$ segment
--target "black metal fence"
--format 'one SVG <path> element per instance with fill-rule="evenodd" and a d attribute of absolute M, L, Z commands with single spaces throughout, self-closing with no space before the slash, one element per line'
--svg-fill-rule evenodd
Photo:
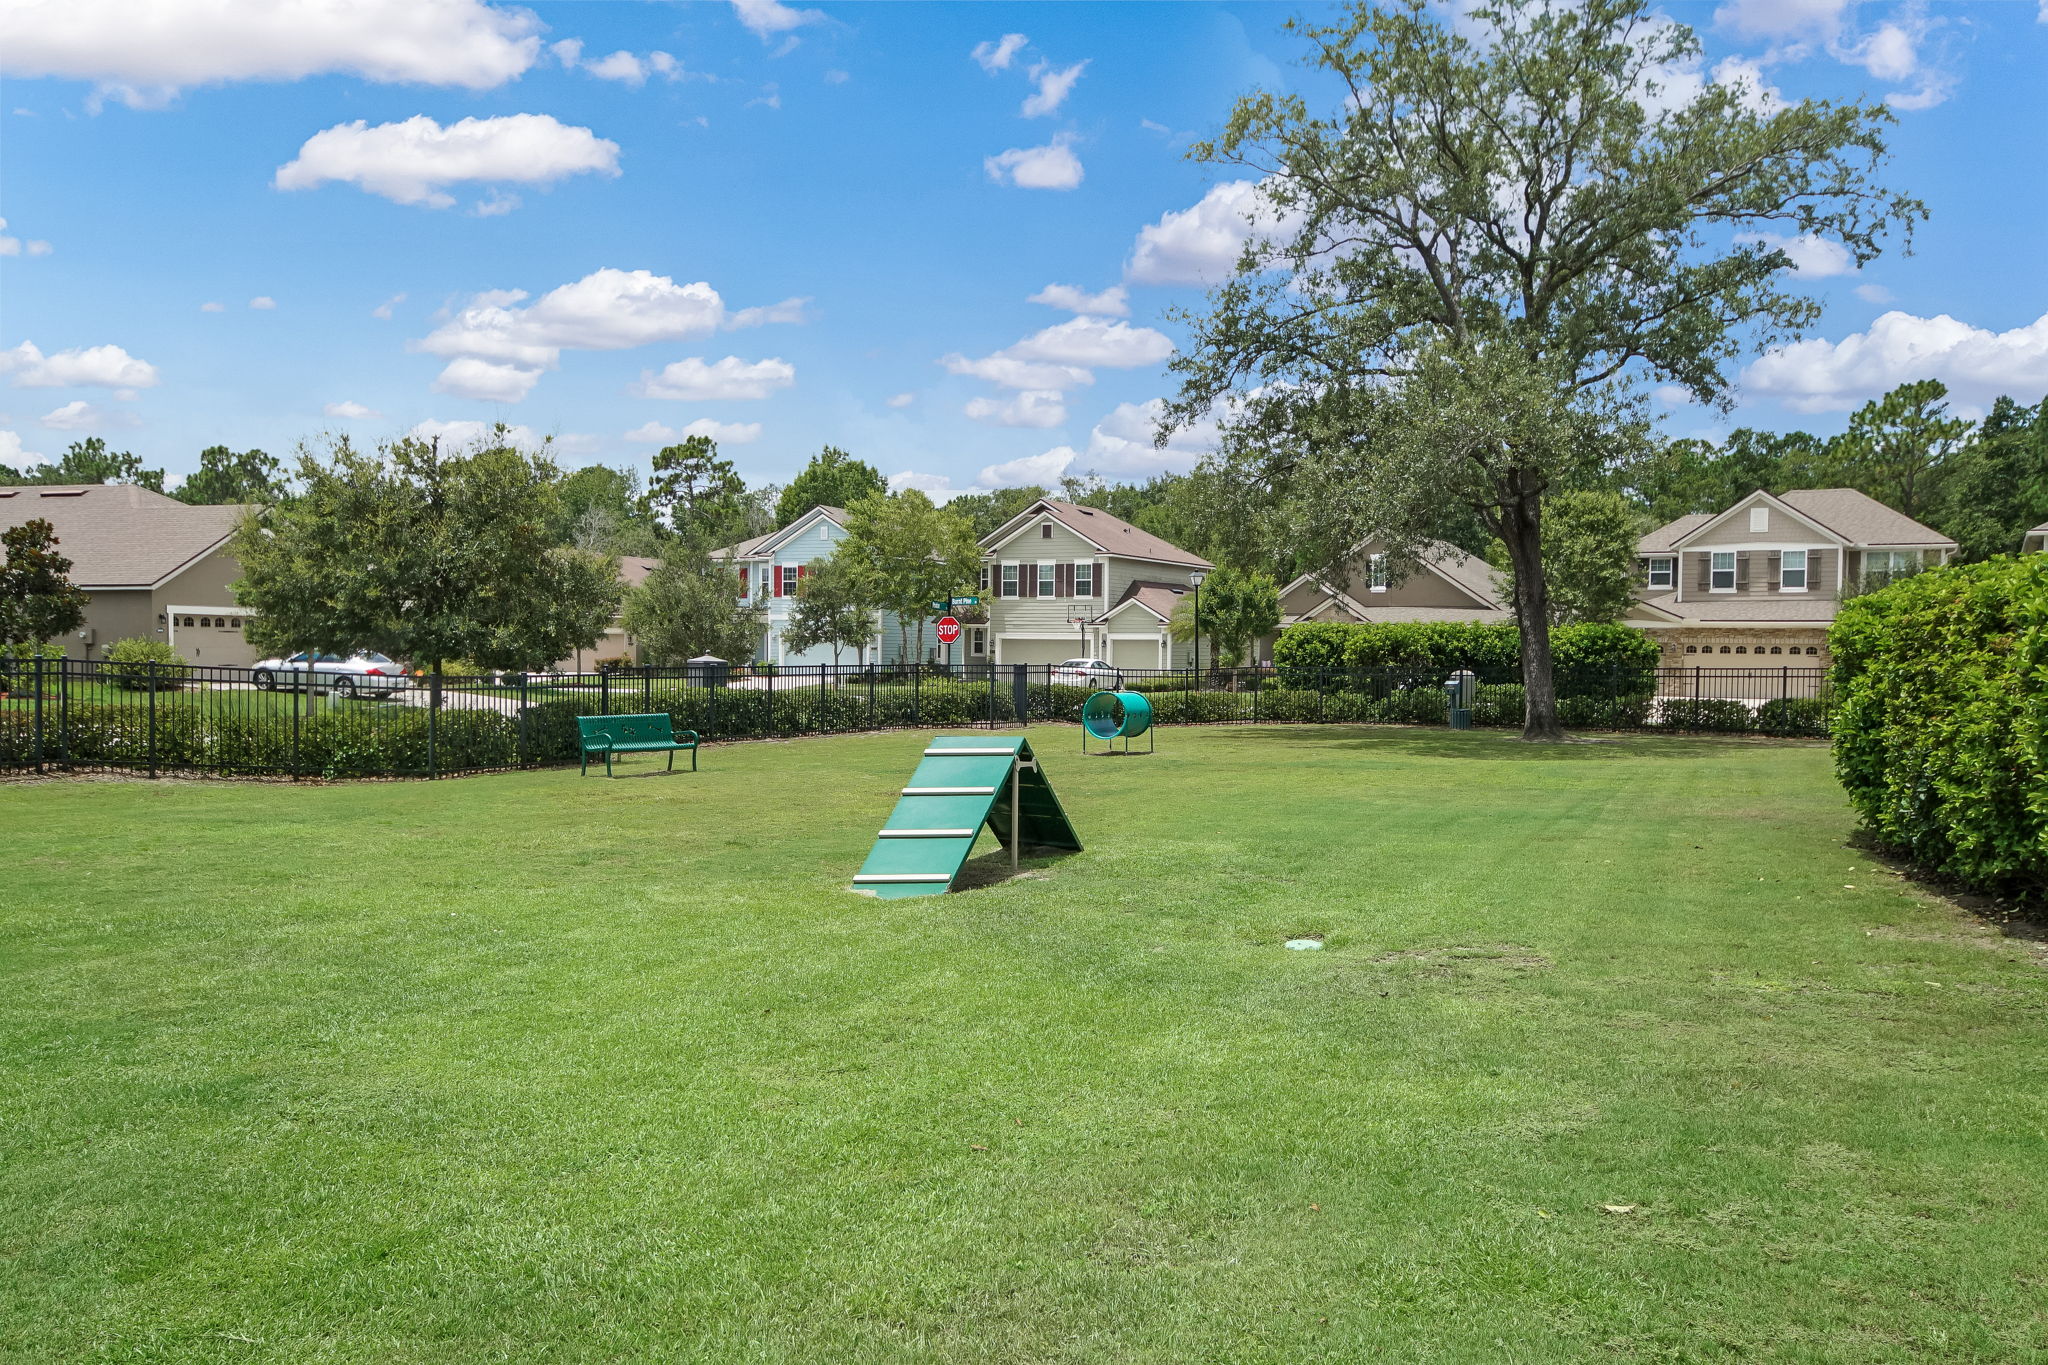
<path fill-rule="evenodd" d="M 1448 706 L 1441 669 L 1378 667 L 1309 672 L 1268 668 L 1078 672 L 1051 665 L 626 669 L 590 673 L 459 676 L 318 674 L 309 690 L 304 676 L 240 668 L 47 660 L 16 665 L 0 678 L 0 769 L 111 769 L 299 777 L 434 777 L 576 762 L 579 715 L 661 712 L 710 741 L 911 728 L 999 728 L 1020 722 L 1076 722 L 1087 696 L 1106 687 L 1148 695 L 1157 724 L 1446 724 Z M 1824 669 L 1566 669 L 1557 675 L 1561 718 L 1569 729 L 1825 736 L 1831 707 Z M 1523 689 L 1513 671 L 1479 672 L 1470 710 L 1478 727 L 1518 727 L 1523 721 Z"/>

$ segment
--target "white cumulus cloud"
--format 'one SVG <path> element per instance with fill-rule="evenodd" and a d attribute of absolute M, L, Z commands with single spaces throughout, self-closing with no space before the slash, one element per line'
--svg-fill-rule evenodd
<path fill-rule="evenodd" d="M 1855 287 L 1853 292 L 1862 300 L 1875 304 L 1885 304 L 1893 301 L 1894 295 L 1890 289 L 1880 284 L 1866 283 Z"/>
<path fill-rule="evenodd" d="M 1123 286 L 1113 286 L 1093 295 L 1075 285 L 1050 284 L 1031 297 L 1027 301 L 1082 314 L 1129 316 L 1127 292 Z"/>
<path fill-rule="evenodd" d="M 972 50 L 971 57 L 986 71 L 992 72 L 1007 69 L 1028 41 L 1026 35 L 1019 33 L 1004 34 L 1000 40 L 991 40 L 980 43 Z"/>
<path fill-rule="evenodd" d="M 51 243 L 41 240 L 30 240 L 25 242 L 16 236 L 6 234 L 7 220 L 0 217 L 0 257 L 41 256 L 50 254 L 52 250 Z"/>
<path fill-rule="evenodd" d="M 744 308 L 733 313 L 723 324 L 726 330 L 738 330 L 770 324 L 799 324 L 809 321 L 808 306 L 811 302 L 810 297 L 792 297 L 774 304 Z"/>
<path fill-rule="evenodd" d="M 10 350 L 0 352 L 0 373 L 11 373 L 13 387 L 28 388 L 93 386 L 120 389 L 140 389 L 157 386 L 160 376 L 153 365 L 134 357 L 117 345 L 72 349 L 45 356 L 32 342 L 24 341 Z"/>
<path fill-rule="evenodd" d="M 1023 390 L 1007 401 L 978 396 L 965 404 L 964 413 L 971 418 L 995 425 L 1012 427 L 1047 428 L 1061 425 L 1066 420 L 1067 410 L 1059 392 L 1051 390 Z"/>
<path fill-rule="evenodd" d="M 1801 412 L 1848 411 L 1902 383 L 1934 377 L 1945 383 L 1959 405 L 1983 407 L 2000 394 L 2019 396 L 2048 391 L 2048 313 L 2029 325 L 1998 333 L 1966 324 L 1945 314 L 1926 318 L 1895 310 L 1880 315 L 1867 330 L 1836 341 L 1808 339 L 1768 352 L 1748 367 L 1743 378 L 1746 392 L 1778 396 L 1788 407 Z"/>
<path fill-rule="evenodd" d="M 524 8 L 491 6 L 479 0 L 231 0 L 12 0 L 0 8 L 0 72 L 17 77 L 57 77 L 95 82 L 98 92 L 138 108 L 161 107 L 183 88 L 243 80 L 284 81 L 328 73 L 347 73 L 370 81 L 488 89 L 514 79 L 534 64 L 540 51 L 539 20 Z"/>
<path fill-rule="evenodd" d="M 0 463 L 19 470 L 25 465 L 46 463 L 46 457 L 41 453 L 26 450 L 18 433 L 11 430 L 0 430 Z"/>
<path fill-rule="evenodd" d="M 264 311 L 274 310 L 277 306 L 275 300 L 268 296 L 257 296 L 251 298 L 248 303 L 248 307 L 253 310 Z"/>
<path fill-rule="evenodd" d="M 642 397 L 690 401 L 767 399 L 773 392 L 795 383 L 794 366 L 778 357 L 750 363 L 732 355 L 709 364 L 698 356 L 671 363 L 658 372 L 644 371 L 632 391 Z"/>
<path fill-rule="evenodd" d="M 225 311 L 225 305 L 218 301 L 210 301 L 200 304 L 199 311 L 206 313 L 220 313 Z"/>
<path fill-rule="evenodd" d="M 1070 138 L 1063 133 L 1047 145 L 1029 148 L 1013 148 L 984 159 L 985 172 L 991 180 L 1028 189 L 1070 190 L 1079 186 L 1084 176 L 1082 163 L 1069 146 Z"/>
<path fill-rule="evenodd" d="M 1150 284 L 1214 284 L 1232 274 L 1243 246 L 1255 232 L 1275 237 L 1291 231 L 1297 219 L 1281 215 L 1261 196 L 1257 182 L 1245 180 L 1222 183 L 1210 189 L 1197 204 L 1185 210 L 1167 212 L 1156 222 L 1141 229 L 1125 271 L 1127 280 Z"/>
<path fill-rule="evenodd" d="M 667 444 L 675 442 L 681 433 L 655 420 L 651 420 L 638 427 L 623 433 L 623 439 L 631 442 L 653 444 Z"/>
<path fill-rule="evenodd" d="M 41 416 L 40 424 L 46 428 L 59 430 L 94 431 L 110 426 L 134 426 L 138 420 L 130 413 L 99 409 L 83 400 L 75 400 Z"/>
<path fill-rule="evenodd" d="M 1072 447 L 1062 445 L 1038 455 L 1023 457 L 985 467 L 980 471 L 978 482 L 995 488 L 1054 485 L 1079 456 Z"/>
<path fill-rule="evenodd" d="M 681 432 L 682 437 L 701 436 L 708 437 L 717 443 L 734 445 L 752 443 L 760 437 L 762 430 L 762 423 L 729 423 L 706 419 L 699 419 L 686 425 Z"/>
<path fill-rule="evenodd" d="M 1793 274 L 1803 278 L 1820 278 L 1853 273 L 1857 270 L 1853 255 L 1842 244 L 1810 234 L 1794 236 L 1761 232 L 1737 234 L 1736 242 L 1751 242 L 1782 251 L 1790 261 Z"/>
<path fill-rule="evenodd" d="M 515 402 L 526 398 L 541 376 L 542 369 L 505 362 L 496 362 L 470 356 L 453 358 L 444 368 L 432 385 L 435 391 L 480 401 Z"/>
<path fill-rule="evenodd" d="M 323 409 L 324 415 L 334 418 L 349 419 L 368 419 L 382 417 L 381 413 L 355 401 L 346 400 L 326 404 Z"/>
<path fill-rule="evenodd" d="M 442 187 L 465 182 L 503 182 L 545 185 L 579 172 L 618 176 L 619 144 L 597 137 L 590 129 L 562 124 L 549 115 L 518 114 L 485 118 L 468 117 L 445 127 L 426 115 L 370 127 L 364 119 L 335 126 L 309 137 L 294 160 L 279 168 L 272 183 L 280 190 L 309 189 L 330 181 L 349 183 L 398 203 L 445 208 L 456 202 Z"/>
<path fill-rule="evenodd" d="M 777 0 L 731 0 L 736 16 L 744 26 L 765 41 L 777 34 L 786 33 L 796 28 L 823 21 L 826 16 L 820 11 L 794 8 Z"/>
<path fill-rule="evenodd" d="M 956 353 L 942 357 L 939 362 L 949 373 L 981 379 L 1005 388 L 1062 390 L 1092 384 L 1095 378 L 1089 370 L 1077 366 L 1027 361 L 1000 352 L 975 360 Z"/>
<path fill-rule="evenodd" d="M 911 392 L 904 392 L 893 395 L 886 400 L 889 407 L 901 409 L 910 406 L 915 400 L 916 395 Z"/>
<path fill-rule="evenodd" d="M 439 440 L 444 448 L 461 449 L 497 439 L 495 423 L 469 419 L 448 421 L 429 419 L 416 424 L 407 434 L 419 440 Z M 509 445 L 529 451 L 538 451 L 549 442 L 530 427 L 523 425 L 507 425 L 501 438 Z"/>
<path fill-rule="evenodd" d="M 1056 69 L 1048 63 L 1039 63 L 1031 68 L 1030 74 L 1036 85 L 1034 92 L 1021 104 L 1020 115 L 1027 118 L 1049 115 L 1057 111 L 1070 93 L 1089 63 L 1085 60 L 1068 67 Z"/>
<path fill-rule="evenodd" d="M 1081 316 L 1039 331 L 1005 349 L 1000 355 L 1013 359 L 1083 367 L 1131 368 L 1161 363 L 1174 352 L 1172 340 L 1152 328 L 1135 327 L 1124 321 L 1106 321 L 1097 317 Z"/>

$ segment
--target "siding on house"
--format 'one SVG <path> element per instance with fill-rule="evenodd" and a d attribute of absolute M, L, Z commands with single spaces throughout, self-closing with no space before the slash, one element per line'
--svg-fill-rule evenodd
<path fill-rule="evenodd" d="M 1151 630 L 1153 662 L 1129 667 L 1177 666 L 1158 661 L 1157 618 L 1140 608 L 1117 610 L 1138 584 L 1184 585 L 1189 571 L 1209 568 L 1206 562 L 1144 533 L 1105 512 L 1047 500 L 1037 503 L 985 542 L 983 597 L 989 608 L 990 659 L 998 664 L 1055 662 L 1075 656 L 1110 657 L 1117 634 Z M 1075 565 L 1093 565 L 1094 589 L 1087 597 L 1076 593 Z M 1004 565 L 1017 566 L 1017 596 L 1002 596 Z M 1037 594 L 1041 564 L 1054 565 L 1050 595 Z M 1144 552 L 1122 553 L 1097 547 L 1103 540 Z M 1093 535 L 1084 535 L 1070 523 L 1078 518 Z M 1126 654 L 1141 647 L 1125 642 Z M 1071 617 L 1089 618 L 1078 625 Z"/>

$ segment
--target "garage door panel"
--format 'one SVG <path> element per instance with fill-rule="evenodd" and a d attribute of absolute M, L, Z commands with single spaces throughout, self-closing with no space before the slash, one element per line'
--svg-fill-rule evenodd
<path fill-rule="evenodd" d="M 1021 663 L 1036 665 L 1055 664 L 1078 656 L 1079 646 L 1078 638 L 1065 640 L 1002 638 L 998 641 L 1000 663 L 1015 664 Z"/>
<path fill-rule="evenodd" d="M 1110 662 L 1120 668 L 1145 669 L 1156 669 L 1160 667 L 1160 650 L 1156 639 L 1138 639 L 1134 640 L 1111 640 L 1110 645 Z"/>

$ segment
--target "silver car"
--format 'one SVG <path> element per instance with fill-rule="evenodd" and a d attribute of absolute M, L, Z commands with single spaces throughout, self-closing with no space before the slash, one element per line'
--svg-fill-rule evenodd
<path fill-rule="evenodd" d="M 315 689 L 331 689 L 340 697 L 383 695 L 405 688 L 409 681 L 403 668 L 385 655 L 372 651 L 358 651 L 346 657 L 330 653 L 310 654 L 304 651 L 290 656 L 261 660 L 254 666 L 252 680 L 259 690 L 297 690 L 306 686 L 309 673 Z"/>
<path fill-rule="evenodd" d="M 1049 676 L 1050 683 L 1113 689 L 1121 687 L 1121 674 L 1114 666 L 1104 660 L 1092 658 L 1072 658 L 1053 666 Z"/>

